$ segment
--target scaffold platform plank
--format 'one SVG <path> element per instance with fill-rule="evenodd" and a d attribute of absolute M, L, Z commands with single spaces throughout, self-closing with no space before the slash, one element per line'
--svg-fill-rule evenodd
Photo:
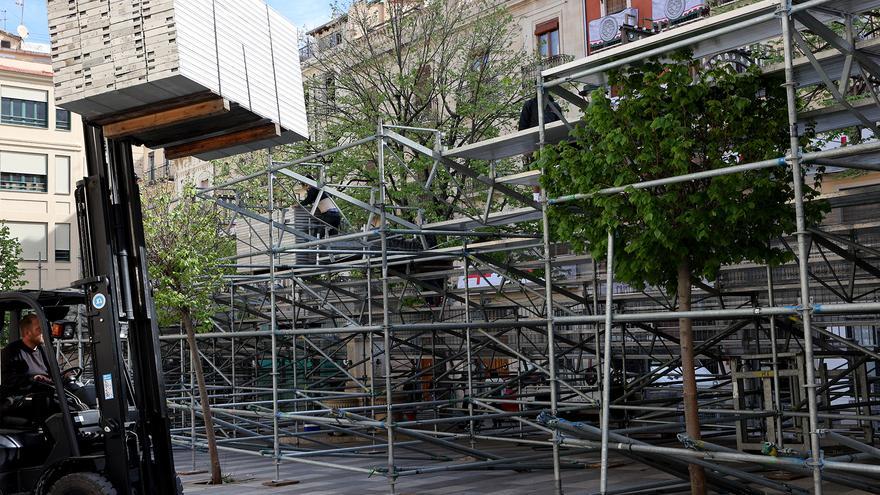
<path fill-rule="evenodd" d="M 518 174 L 497 178 L 495 182 L 511 185 L 517 185 L 534 186 L 538 185 L 541 174 L 541 170 L 530 170 Z"/>
<path fill-rule="evenodd" d="M 842 129 L 861 124 L 853 114 L 851 109 L 839 104 L 826 107 L 809 111 L 804 113 L 799 116 L 801 126 L 813 125 L 816 132 L 827 132 Z M 871 97 L 869 97 L 849 102 L 853 109 L 857 110 L 868 119 L 875 122 L 880 120 L 880 108 Z"/>
<path fill-rule="evenodd" d="M 530 207 L 524 207 L 492 213 L 487 218 L 475 219 L 466 217 L 428 224 L 423 225 L 424 230 L 446 230 L 469 231 L 480 227 L 508 225 L 541 219 L 541 211 Z"/>
<path fill-rule="evenodd" d="M 524 154 L 534 153 L 538 149 L 539 135 L 539 127 L 534 127 L 509 134 L 448 150 L 443 154 L 448 158 L 460 158 L 486 160 L 498 160 Z M 545 143 L 551 144 L 559 142 L 567 138 L 570 130 L 562 120 L 545 125 Z"/>
<path fill-rule="evenodd" d="M 843 73 L 847 56 L 834 48 L 813 54 L 828 77 L 832 80 L 837 80 Z M 794 76 L 800 87 L 810 86 L 822 83 L 822 76 L 813 66 L 807 57 L 798 57 L 793 62 Z M 880 37 L 856 42 L 855 49 L 862 54 L 880 64 Z M 767 66 L 763 70 L 764 74 L 783 76 L 785 67 L 781 62 Z M 859 74 L 859 64 L 856 62 L 851 65 L 850 76 Z"/>

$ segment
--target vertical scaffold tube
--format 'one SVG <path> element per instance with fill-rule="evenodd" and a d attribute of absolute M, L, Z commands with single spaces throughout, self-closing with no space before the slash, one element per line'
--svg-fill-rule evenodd
<path fill-rule="evenodd" d="M 545 293 L 547 324 L 547 330 L 550 392 L 551 396 L 551 411 L 554 416 L 558 413 L 558 388 L 556 366 L 554 321 L 552 292 L 552 257 L 550 237 L 550 228 L 548 195 L 546 189 L 542 187 L 541 192 L 542 221 L 543 227 Z M 536 100 L 538 117 L 539 139 L 539 150 L 544 148 L 545 141 L 544 91 L 541 70 L 538 70 Z M 553 463 L 555 487 L 555 492 L 561 495 L 563 491 L 562 486 L 558 433 L 554 432 L 553 455 Z"/>
<path fill-rule="evenodd" d="M 604 352 L 602 363 L 602 411 L 600 419 L 601 439 L 600 484 L 600 493 L 604 495 L 607 491 L 608 479 L 608 450 L 610 421 L 611 379 L 611 353 L 613 316 L 612 312 L 613 296 L 613 285 L 614 273 L 613 269 L 614 255 L 614 238 L 613 233 L 609 232 L 608 237 L 606 277 Z"/>
<path fill-rule="evenodd" d="M 275 254 L 276 248 L 274 234 L 275 226 L 270 226 L 268 234 L 269 246 L 270 289 L 269 287 L 270 302 L 271 350 L 271 372 L 273 415 L 273 452 L 275 468 L 275 481 L 280 480 L 280 449 L 278 415 L 279 411 L 278 400 L 277 338 L 276 299 L 275 287 L 276 283 L 275 264 Z M 272 148 L 268 148 L 268 208 L 269 218 L 274 221 L 275 208 L 274 195 L 274 174 L 272 170 Z"/>
<path fill-rule="evenodd" d="M 777 336 L 775 318 L 771 316 L 769 322 L 771 349 L 774 393 L 773 394 L 773 409 L 777 414 L 774 420 L 776 437 L 774 440 L 780 448 L 783 446 L 783 440 L 782 427 L 780 387 L 779 378 L 779 366 Z M 771 308 L 775 306 L 775 293 L 772 269 L 769 265 L 766 267 L 768 288 L 768 304 Z"/>
<path fill-rule="evenodd" d="M 811 307 L 808 270 L 809 253 L 804 206 L 803 177 L 801 165 L 797 111 L 796 83 L 794 79 L 792 37 L 792 21 L 790 11 L 791 6 L 788 0 L 780 0 L 781 12 L 782 35 L 784 50 L 785 82 L 788 109 L 790 142 L 790 161 L 792 169 L 795 200 L 801 307 L 801 315 L 803 327 L 806 376 L 805 388 L 807 392 L 811 451 L 811 461 L 815 495 L 822 495 L 821 452 L 818 431 L 818 416 L 816 398 L 815 362 L 814 358 L 811 319 Z"/>
<path fill-rule="evenodd" d="M 377 128 L 378 140 L 378 169 L 380 186 L 379 195 L 381 252 L 381 258 L 383 313 L 384 360 L 386 407 L 386 416 L 388 452 L 388 471 L 389 487 L 391 495 L 395 494 L 396 473 L 394 453 L 394 428 L 391 374 L 392 370 L 391 363 L 391 334 L 389 299 L 387 222 L 386 213 L 387 204 L 385 169 L 384 158 L 385 150 L 384 129 L 380 120 Z"/>
<path fill-rule="evenodd" d="M 473 366 L 472 345 L 471 330 L 469 326 L 465 331 L 466 333 L 465 337 L 467 368 L 467 406 L 469 419 L 469 430 L 470 444 L 471 448 L 475 448 L 475 426 L 473 404 L 472 400 L 474 395 L 473 384 Z M 463 247 L 463 271 L 465 298 L 464 305 L 465 319 L 466 323 L 470 323 L 471 319 L 470 313 L 469 264 L 467 249 L 467 242 L 465 241 Z"/>

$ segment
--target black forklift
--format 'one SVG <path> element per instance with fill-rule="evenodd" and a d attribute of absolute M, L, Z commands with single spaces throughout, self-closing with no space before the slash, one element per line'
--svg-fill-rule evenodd
<path fill-rule="evenodd" d="M 18 338 L 18 321 L 25 314 L 37 315 L 44 343 L 40 348 L 51 383 L 35 383 L 22 390 L 5 389 L 0 375 L 0 494 L 31 493 L 38 495 L 148 495 L 182 494 L 182 487 L 175 473 L 155 311 L 147 269 L 140 196 L 132 155 L 131 140 L 105 140 L 101 126 L 84 124 L 87 177 L 77 185 L 75 198 L 81 248 L 83 277 L 68 291 L 0 293 L 0 331 L 10 343 Z M 60 369 L 52 344 L 53 339 L 70 338 L 71 324 L 63 319 L 77 305 L 83 310 L 91 369 Z M 83 372 L 93 380 L 93 387 L 81 385 Z M 123 335 L 127 333 L 129 366 L 125 360 Z"/>

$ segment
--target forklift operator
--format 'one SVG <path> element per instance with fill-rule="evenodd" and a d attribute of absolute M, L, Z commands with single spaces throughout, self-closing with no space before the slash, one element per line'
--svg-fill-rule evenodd
<path fill-rule="evenodd" d="M 26 387 L 32 382 L 38 382 L 51 385 L 52 381 L 40 347 L 45 341 L 36 315 L 31 314 L 24 317 L 19 324 L 21 339 L 11 343 L 2 350 L 2 370 L 0 374 L 4 388 L 11 390 L 20 390 Z"/>

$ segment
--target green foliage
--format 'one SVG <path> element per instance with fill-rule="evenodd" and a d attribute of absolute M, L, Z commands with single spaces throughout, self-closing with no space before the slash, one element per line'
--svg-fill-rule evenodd
<path fill-rule="evenodd" d="M 696 68 L 684 54 L 668 64 L 652 61 L 610 74 L 609 83 L 617 91 L 614 100 L 597 89 L 581 125 L 574 130 L 574 141 L 546 148 L 540 158 L 547 171 L 543 180 L 551 197 L 591 191 L 784 156 L 789 142 L 785 91 L 780 81 L 763 78 L 757 71 L 737 74 L 727 67 Z M 775 167 L 643 190 L 628 188 L 623 195 L 595 195 L 589 199 L 552 208 L 552 223 L 557 237 L 570 242 L 576 250 L 589 250 L 596 259 L 605 257 L 608 230 L 614 231 L 618 256 L 615 261 L 617 278 L 640 288 L 647 284 L 674 290 L 679 264 L 688 262 L 694 276 L 714 280 L 721 266 L 746 261 L 776 264 L 788 258 L 784 251 L 767 247 L 770 241 L 795 230 L 791 167 Z M 809 222 L 819 222 L 826 206 L 814 201 L 807 208 Z M 818 194 L 813 187 L 804 188 L 809 200 Z"/>
<path fill-rule="evenodd" d="M 22 257 L 22 249 L 17 239 L 11 237 L 9 227 L 0 219 L 0 291 L 9 291 L 21 288 L 24 284 L 23 276 L 25 272 L 20 268 L 20 264 Z"/>
<path fill-rule="evenodd" d="M 160 324 L 166 325 L 179 323 L 182 314 L 191 314 L 197 329 L 203 331 L 210 328 L 210 319 L 216 309 L 211 297 L 223 286 L 223 276 L 228 270 L 222 267 L 225 257 L 233 255 L 235 250 L 234 239 L 222 232 L 220 212 L 212 202 L 198 200 L 195 196 L 195 189 L 188 186 L 179 199 L 175 199 L 167 190 L 158 189 L 145 192 L 146 197 L 144 203 L 150 207 L 144 214 L 144 223 L 148 255 L 148 266 L 151 278 L 156 286 L 155 301 L 160 317 Z"/>

